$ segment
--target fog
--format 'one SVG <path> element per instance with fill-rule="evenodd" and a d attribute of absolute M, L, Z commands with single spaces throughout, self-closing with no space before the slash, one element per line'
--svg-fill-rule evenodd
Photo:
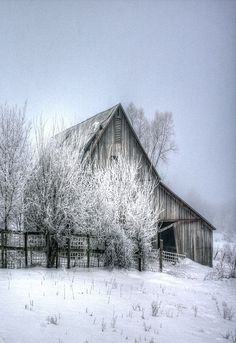
<path fill-rule="evenodd" d="M 27 113 L 29 119 L 33 120 L 42 114 L 49 118 L 57 113 L 63 117 L 66 125 L 78 122 L 98 112 L 106 109 L 120 102 L 126 107 L 131 100 L 138 106 L 142 106 L 148 116 L 152 116 L 156 110 L 173 112 L 174 116 L 178 152 L 170 156 L 168 165 L 161 166 L 159 171 L 165 181 L 171 188 L 219 227 L 223 228 L 222 219 L 231 216 L 225 214 L 228 210 L 235 214 L 236 194 L 236 137 L 235 133 L 236 123 L 236 1 L 59 1 L 38 1 L 0 1 L 0 102 L 21 105 L 28 100 Z M 228 227 L 235 223 L 232 219 Z"/>

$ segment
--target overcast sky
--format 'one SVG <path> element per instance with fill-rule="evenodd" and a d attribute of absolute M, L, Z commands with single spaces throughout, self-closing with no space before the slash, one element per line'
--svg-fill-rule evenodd
<path fill-rule="evenodd" d="M 49 117 L 55 114 L 61 114 L 70 121 L 77 122 L 121 102 L 124 107 L 131 101 L 144 108 L 147 115 L 151 116 L 156 111 L 171 111 L 174 116 L 178 152 L 170 157 L 169 164 L 161 170 L 168 185 L 186 200 L 193 201 L 199 198 L 199 209 L 205 203 L 214 208 L 220 204 L 236 203 L 236 25 L 236 1 L 134 1 L 19 1 L 0 1 L 0 103 L 5 103 L 22 105 L 28 99 L 28 118 L 36 117 L 42 113 Z"/>

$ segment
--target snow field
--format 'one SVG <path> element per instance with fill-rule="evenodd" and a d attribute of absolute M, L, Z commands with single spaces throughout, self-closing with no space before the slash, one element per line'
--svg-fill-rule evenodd
<path fill-rule="evenodd" d="M 190 343 L 201 342 L 235 342 L 236 336 L 236 280 L 231 279 L 217 281 L 204 278 L 211 269 L 197 264 L 187 260 L 185 264 L 175 267 L 166 267 L 164 273 L 115 270 L 91 269 L 51 270 L 40 268 L 13 270 L 0 269 L 0 343 L 66 343 L 129 342 L 137 343 L 142 342 L 155 343 L 159 342 L 166 343 L 172 341 L 179 343 L 186 342 Z"/>

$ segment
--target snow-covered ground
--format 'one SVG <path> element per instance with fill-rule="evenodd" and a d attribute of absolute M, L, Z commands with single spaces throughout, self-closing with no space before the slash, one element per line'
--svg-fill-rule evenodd
<path fill-rule="evenodd" d="M 171 266 L 165 268 L 164 273 L 154 272 L 122 271 L 117 270 L 113 271 L 93 269 L 49 270 L 42 268 L 11 270 L 0 269 L 0 343 L 61 343 L 134 342 L 165 343 L 169 342 L 184 343 L 225 342 L 228 336 L 228 342 L 235 342 L 236 338 L 236 279 L 231 279 L 215 281 L 205 277 L 211 269 L 187 260 L 182 264 L 176 267 Z"/>

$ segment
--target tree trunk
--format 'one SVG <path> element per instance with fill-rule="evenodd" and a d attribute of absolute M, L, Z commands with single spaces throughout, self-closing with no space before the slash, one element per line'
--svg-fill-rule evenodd
<path fill-rule="evenodd" d="M 47 268 L 51 268 L 54 267 L 56 261 L 58 246 L 58 244 L 55 238 L 49 234 L 47 234 Z"/>

